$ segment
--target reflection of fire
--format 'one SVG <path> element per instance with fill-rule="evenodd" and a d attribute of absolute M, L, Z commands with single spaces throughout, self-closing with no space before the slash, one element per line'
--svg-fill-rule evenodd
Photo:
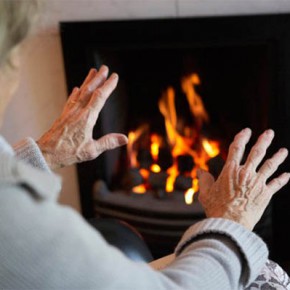
<path fill-rule="evenodd" d="M 162 96 L 159 102 L 159 109 L 164 118 L 167 138 L 162 137 L 155 133 L 150 135 L 150 145 L 148 149 L 150 152 L 152 163 L 148 168 L 142 168 L 142 164 L 138 161 L 138 152 L 136 144 L 141 143 L 140 139 L 145 130 L 146 126 L 140 127 L 135 131 L 129 133 L 129 141 L 127 149 L 131 167 L 140 169 L 140 174 L 143 178 L 143 183 L 132 188 L 132 191 L 139 194 L 144 193 L 151 187 L 149 181 L 151 172 L 156 174 L 163 171 L 167 173 L 166 183 L 164 187 L 166 192 L 173 192 L 176 188 L 177 179 L 191 180 L 187 188 L 183 188 L 185 195 L 185 203 L 192 204 L 194 195 L 198 190 L 198 181 L 196 177 L 196 172 L 198 168 L 208 170 L 208 161 L 212 158 L 216 157 L 220 152 L 218 141 L 210 140 L 201 135 L 201 130 L 203 123 L 209 121 L 209 116 L 205 109 L 201 98 L 196 91 L 195 87 L 201 83 L 198 74 L 192 74 L 181 79 L 181 87 L 186 96 L 190 110 L 195 122 L 194 126 L 185 125 L 178 119 L 175 104 L 175 90 L 169 86 Z M 160 151 L 166 147 L 170 148 L 172 164 L 165 169 L 160 160 Z"/>

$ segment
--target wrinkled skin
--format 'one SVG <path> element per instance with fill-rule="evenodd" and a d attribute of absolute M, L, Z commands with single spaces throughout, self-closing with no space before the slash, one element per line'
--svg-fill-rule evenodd
<path fill-rule="evenodd" d="M 198 173 L 200 188 L 199 200 L 204 208 L 207 217 L 219 217 L 232 220 L 241 224 L 250 230 L 252 230 L 261 217 L 272 196 L 284 186 L 289 181 L 290 173 L 284 173 L 273 179 L 268 180 L 276 171 L 279 165 L 284 162 L 288 154 L 287 149 L 282 148 L 269 159 L 262 163 L 263 158 L 274 137 L 274 132 L 270 130 L 265 131 L 258 139 L 256 143 L 252 148 L 244 164 L 240 164 L 244 155 L 245 147 L 251 136 L 251 130 L 247 128 L 237 134 L 229 149 L 228 157 L 224 167 L 216 182 L 210 173 L 200 170 Z"/>
<path fill-rule="evenodd" d="M 55 169 L 77 163 L 94 159 L 107 150 L 113 149 L 123 145 L 127 144 L 127 138 L 124 134 L 110 133 L 95 141 L 92 136 L 93 128 L 98 118 L 100 112 L 108 98 L 117 85 L 118 79 L 118 75 L 114 73 L 108 78 L 108 67 L 102 66 L 98 72 L 96 69 L 91 69 L 85 80 L 80 88 L 75 88 L 70 95 L 61 115 L 53 124 L 49 131 L 44 134 L 37 142 L 47 162 L 51 169 Z"/>

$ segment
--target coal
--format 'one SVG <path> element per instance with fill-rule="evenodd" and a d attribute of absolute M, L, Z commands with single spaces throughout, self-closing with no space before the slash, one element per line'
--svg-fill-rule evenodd
<path fill-rule="evenodd" d="M 122 182 L 122 187 L 125 189 L 129 190 L 136 186 L 137 186 L 143 183 L 145 181 L 140 173 L 138 168 L 130 168 L 124 176 Z"/>
<path fill-rule="evenodd" d="M 220 156 L 222 155 L 218 155 L 215 157 L 210 159 L 207 163 L 207 164 L 209 168 L 209 172 L 216 178 L 218 177 L 221 172 L 223 167 L 225 163 L 224 159 Z"/>
<path fill-rule="evenodd" d="M 158 189 L 153 192 L 155 198 L 160 199 L 164 199 L 168 198 L 168 193 L 163 189 Z"/>
<path fill-rule="evenodd" d="M 194 160 L 192 156 L 187 154 L 188 155 L 181 155 L 177 156 L 177 159 L 178 169 L 181 174 L 188 173 L 190 173 L 194 167 L 195 165 Z"/>
<path fill-rule="evenodd" d="M 149 176 L 148 182 L 152 189 L 165 189 L 166 187 L 166 181 L 168 177 L 168 175 L 167 173 L 162 171 L 162 172 L 157 173 L 151 172 Z"/>
<path fill-rule="evenodd" d="M 183 191 L 188 189 L 192 187 L 192 183 L 193 179 L 190 177 L 189 177 L 182 175 L 178 175 L 176 179 L 174 184 L 174 188 L 177 190 L 181 190 Z"/>
<path fill-rule="evenodd" d="M 168 148 L 161 148 L 159 149 L 158 160 L 158 164 L 163 171 L 165 171 L 173 165 L 173 158 L 171 152 Z"/>

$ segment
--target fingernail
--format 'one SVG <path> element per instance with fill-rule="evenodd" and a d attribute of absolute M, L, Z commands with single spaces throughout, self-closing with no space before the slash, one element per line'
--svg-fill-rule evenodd
<path fill-rule="evenodd" d="M 289 154 L 288 153 L 288 149 L 286 148 L 282 148 L 278 151 L 281 153 Z"/>
<path fill-rule="evenodd" d="M 114 78 L 118 78 L 119 77 L 117 73 L 112 73 L 111 77 Z"/>
<path fill-rule="evenodd" d="M 122 135 L 118 137 L 118 141 L 120 146 L 122 145 L 126 145 L 128 143 L 128 139 L 127 136 L 123 135 Z"/>
<path fill-rule="evenodd" d="M 108 70 L 108 67 L 106 65 L 102 65 L 100 69 L 100 70 L 104 71 L 102 70 Z"/>
<path fill-rule="evenodd" d="M 266 134 L 270 136 L 274 135 L 274 131 L 271 129 L 269 129 L 265 131 Z"/>
<path fill-rule="evenodd" d="M 251 132 L 251 129 L 249 128 L 244 128 L 242 131 L 242 132 L 247 133 Z"/>

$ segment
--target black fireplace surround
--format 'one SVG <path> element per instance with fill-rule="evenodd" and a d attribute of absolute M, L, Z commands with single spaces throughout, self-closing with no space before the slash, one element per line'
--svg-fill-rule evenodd
<path fill-rule="evenodd" d="M 120 75 L 119 86 L 108 101 L 95 127 L 94 134 L 95 139 L 108 132 L 122 132 L 126 134 L 141 121 L 147 119 L 158 127 L 161 122 L 156 101 L 166 86 L 173 85 L 177 87 L 181 76 L 193 72 L 198 73 L 201 79 L 199 90 L 211 119 L 207 129 L 215 137 L 222 141 L 223 146 L 227 147 L 235 133 L 245 127 L 252 127 L 254 139 L 266 128 L 273 128 L 277 134 L 268 156 L 280 147 L 290 148 L 290 14 L 272 15 L 171 19 L 120 21 L 64 22 L 60 25 L 68 92 L 75 86 L 80 85 L 90 68 L 106 64 Z M 119 186 L 114 183 L 114 176 L 119 165 L 124 163 L 125 148 L 121 148 L 101 155 L 97 160 L 78 165 L 78 173 L 83 217 L 89 218 L 94 215 L 92 195 L 92 189 L 96 180 L 103 179 L 112 190 Z M 270 247 L 272 258 L 285 265 L 290 262 L 290 224 L 290 194 L 288 185 L 276 195 L 271 203 L 271 221 L 269 225 L 272 236 Z M 290 170 L 289 157 L 279 172 Z"/>

